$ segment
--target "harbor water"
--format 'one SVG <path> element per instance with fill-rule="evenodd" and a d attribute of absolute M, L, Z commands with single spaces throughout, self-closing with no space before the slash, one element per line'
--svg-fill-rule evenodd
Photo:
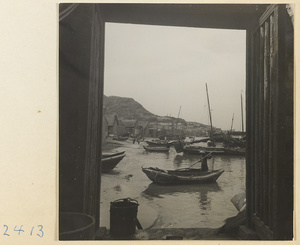
<path fill-rule="evenodd" d="M 169 153 L 164 153 L 146 152 L 143 146 L 143 141 L 139 144 L 130 142 L 126 142 L 112 151 L 126 151 L 126 156 L 111 172 L 102 174 L 101 179 L 100 225 L 100 226 L 109 228 L 110 224 L 110 203 L 116 200 L 128 197 L 137 200 L 139 204 L 137 216 L 143 228 L 217 228 L 223 225 L 225 220 L 230 217 L 235 216 L 238 212 L 231 202 L 231 198 L 237 194 L 245 191 L 246 169 L 245 160 L 245 156 L 214 156 L 208 160 L 208 165 L 209 169 L 224 169 L 225 171 L 219 178 L 216 183 L 207 184 L 189 185 L 163 186 L 152 183 L 142 171 L 141 167 L 157 167 L 163 169 L 173 169 L 192 166 L 202 156 L 186 155 L 182 153 L 176 153 L 174 147 L 171 147 Z M 192 167 L 200 167 L 199 163 Z"/>

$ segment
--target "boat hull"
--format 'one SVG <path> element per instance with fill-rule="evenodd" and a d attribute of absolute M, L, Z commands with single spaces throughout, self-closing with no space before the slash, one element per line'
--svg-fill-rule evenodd
<path fill-rule="evenodd" d="M 245 148 L 239 148 L 219 147 L 210 147 L 198 146 L 188 145 L 184 145 L 181 143 L 175 143 L 174 146 L 177 153 L 179 153 L 183 152 L 184 154 L 191 155 L 204 155 L 208 153 L 212 153 L 215 155 L 225 155 L 240 156 L 244 156 L 246 155 L 246 151 Z"/>
<path fill-rule="evenodd" d="M 225 148 L 224 150 L 224 154 L 229 155 L 244 156 L 246 155 L 246 149 L 244 148 L 235 149 L 233 148 Z"/>
<path fill-rule="evenodd" d="M 147 144 L 151 147 L 169 147 L 170 145 L 170 143 L 163 141 L 146 141 Z"/>
<path fill-rule="evenodd" d="M 104 172 L 110 171 L 114 169 L 117 165 L 117 164 L 127 155 L 123 153 L 123 154 L 113 156 L 102 159 L 101 160 L 101 171 Z"/>
<path fill-rule="evenodd" d="M 186 146 L 183 148 L 183 152 L 184 154 L 197 155 L 203 155 L 208 153 L 219 154 L 223 154 L 225 153 L 224 148 L 218 147 L 205 147 L 197 146 L 199 147 L 193 146 Z"/>
<path fill-rule="evenodd" d="M 188 171 L 181 171 L 163 170 L 156 168 L 142 168 L 142 171 L 146 174 L 148 178 L 156 184 L 163 185 L 171 185 L 194 184 L 200 184 L 211 183 L 216 182 L 216 181 L 224 171 L 225 170 L 219 169 L 221 170 L 207 171 L 202 171 L 198 169 L 191 169 Z"/>
<path fill-rule="evenodd" d="M 126 151 L 123 151 L 119 152 L 102 152 L 102 159 L 103 159 L 115 156 L 124 154 L 125 152 Z"/>
<path fill-rule="evenodd" d="M 153 152 L 169 152 L 169 147 L 155 147 L 143 146 L 146 151 Z"/>

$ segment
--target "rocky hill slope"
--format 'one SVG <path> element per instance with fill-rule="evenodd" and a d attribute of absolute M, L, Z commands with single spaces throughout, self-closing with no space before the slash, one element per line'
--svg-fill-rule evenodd
<path fill-rule="evenodd" d="M 122 97 L 114 96 L 104 96 L 104 101 L 105 113 L 107 114 L 111 114 L 116 113 L 120 119 L 134 119 L 143 120 L 151 122 L 157 121 L 166 122 L 171 122 L 175 120 L 175 118 L 173 117 L 159 116 L 152 113 L 147 110 L 139 103 L 133 99 L 131 98 Z M 177 122 L 186 123 L 184 119 L 179 118 Z"/>
<path fill-rule="evenodd" d="M 116 113 L 120 118 L 131 119 L 146 119 L 155 118 L 156 116 L 152 113 L 145 109 L 142 105 L 131 98 L 120 97 L 116 96 L 104 96 L 104 104 L 107 115 L 108 114 Z"/>

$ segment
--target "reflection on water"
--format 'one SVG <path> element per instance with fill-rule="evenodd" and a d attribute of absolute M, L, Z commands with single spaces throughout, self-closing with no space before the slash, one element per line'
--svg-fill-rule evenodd
<path fill-rule="evenodd" d="M 223 155 L 219 155 L 220 160 L 223 162 L 229 163 L 233 161 L 243 161 L 245 160 L 245 156 L 233 156 Z"/>
<path fill-rule="evenodd" d="M 211 201 L 212 201 L 210 197 L 208 195 L 209 192 L 216 192 L 221 191 L 221 190 L 220 186 L 216 183 L 212 183 L 199 185 L 183 185 L 167 186 L 163 186 L 152 183 L 143 191 L 144 197 L 150 200 L 153 200 L 153 198 L 162 198 L 166 195 L 177 196 L 183 193 L 191 194 L 197 196 L 199 203 L 199 205 L 200 209 L 205 210 L 210 209 Z"/>
<path fill-rule="evenodd" d="M 210 184 L 188 185 L 164 186 L 153 184 L 142 171 L 140 167 L 157 167 L 163 169 L 173 169 L 189 167 L 202 158 L 199 156 L 177 154 L 172 146 L 169 153 L 146 152 L 141 145 L 131 145 L 119 148 L 119 150 L 126 150 L 126 156 L 111 173 L 102 175 L 101 184 L 101 204 L 100 208 L 101 220 L 101 226 L 109 227 L 109 206 L 110 202 L 120 198 L 130 197 L 138 200 L 139 204 L 139 216 L 145 207 L 149 207 L 158 212 L 156 217 L 151 217 L 154 215 L 147 212 L 143 212 L 143 216 L 138 218 L 142 224 L 151 223 L 151 219 L 156 219 L 155 223 L 150 226 L 153 228 L 216 228 L 221 226 L 226 218 L 236 215 L 237 211 L 229 200 L 235 195 L 245 190 L 245 178 L 246 172 L 245 157 L 239 156 L 214 156 L 208 160 L 208 165 L 209 169 L 223 169 L 226 171 L 218 178 L 217 183 Z M 201 163 L 193 165 L 194 168 L 201 167 Z"/>
<path fill-rule="evenodd" d="M 177 155 L 175 156 L 173 161 L 174 165 L 175 166 L 179 167 L 183 164 L 181 163 L 188 163 L 192 164 L 201 159 L 201 156 L 193 155 L 188 155 L 184 154 L 182 155 Z"/>
<path fill-rule="evenodd" d="M 157 158 L 162 159 L 160 158 L 169 159 L 169 157 L 170 153 L 168 152 L 149 152 L 145 150 L 144 150 L 143 154 L 146 155 L 150 155 L 150 157 Z"/>
<path fill-rule="evenodd" d="M 221 189 L 218 183 L 213 183 L 198 185 L 166 185 L 168 186 L 153 184 L 155 183 L 150 183 L 149 186 L 142 192 L 144 193 L 146 198 L 148 197 L 146 196 L 162 198 L 161 197 L 161 195 L 172 195 L 180 193 L 199 193 L 202 195 L 207 195 L 208 192 L 214 192 L 221 191 Z"/>

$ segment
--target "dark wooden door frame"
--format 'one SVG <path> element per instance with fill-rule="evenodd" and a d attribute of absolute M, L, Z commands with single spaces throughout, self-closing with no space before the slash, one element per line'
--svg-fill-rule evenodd
<path fill-rule="evenodd" d="M 104 40 L 105 26 L 101 16 L 101 10 L 100 5 L 94 4 L 92 6 L 91 29 L 91 46 L 90 65 L 88 109 L 87 128 L 87 136 L 85 170 L 84 193 L 84 212 L 95 216 L 96 220 L 96 230 L 99 226 L 100 206 L 101 173 L 101 157 L 102 139 L 103 97 L 104 75 Z"/>
<path fill-rule="evenodd" d="M 99 4 L 95 4 L 93 8 L 92 27 L 91 64 L 89 86 L 89 107 L 88 120 L 87 143 L 87 150 L 85 178 L 85 186 L 84 209 L 86 213 L 95 214 L 97 219 L 99 219 L 99 209 L 98 204 L 100 204 L 100 182 L 101 184 L 100 165 L 96 164 L 101 161 L 101 139 L 102 119 L 103 95 L 103 86 L 104 82 L 103 78 L 104 70 L 104 32 L 105 22 L 110 20 L 110 16 L 105 10 L 106 6 Z M 251 80 L 251 75 L 254 71 L 250 60 L 253 54 L 252 45 L 254 41 L 250 38 L 250 33 L 252 33 L 253 24 L 258 21 L 256 14 L 245 28 L 247 35 L 247 44 L 246 48 L 247 56 L 247 63 L 246 84 L 248 92 L 247 97 L 247 101 L 253 101 L 253 94 L 249 91 L 253 91 Z M 253 198 L 251 190 L 251 178 L 255 178 L 253 171 L 250 168 L 248 163 L 247 170 L 247 202 L 251 202 Z M 251 117 L 251 111 L 247 110 L 247 117 L 246 122 L 247 134 L 250 144 L 253 144 L 250 133 L 255 129 L 255 125 L 248 122 Z M 247 214 L 248 226 L 253 226 L 253 221 L 252 217 L 253 207 L 249 205 Z M 129 18 L 126 14 L 123 17 L 115 22 L 126 23 L 124 19 Z M 254 160 L 248 151 L 247 162 L 251 162 Z M 116 17 L 113 12 L 112 16 Z M 247 109 L 249 109 L 249 105 L 247 105 Z M 151 20 L 146 20 L 151 23 Z M 252 149 L 248 147 L 248 150 Z"/>
<path fill-rule="evenodd" d="M 247 180 L 246 184 L 247 194 L 247 225 L 256 230 L 260 237 L 265 240 L 292 239 L 293 235 L 293 71 L 293 33 L 291 20 L 284 5 L 271 5 L 260 18 L 257 26 L 247 33 L 248 50 L 247 65 L 247 113 Z"/>

